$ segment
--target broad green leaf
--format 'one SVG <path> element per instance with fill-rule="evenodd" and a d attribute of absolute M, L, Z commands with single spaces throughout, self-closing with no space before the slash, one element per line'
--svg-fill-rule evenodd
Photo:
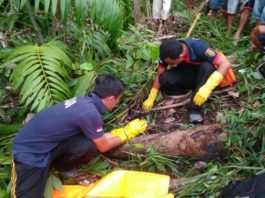
<path fill-rule="evenodd" d="M 69 96 L 70 92 L 68 88 L 68 87 L 62 85 L 58 86 L 57 84 L 50 82 L 52 83 L 49 83 L 50 86 L 58 90 L 59 91 L 63 92 L 64 93 L 68 96 Z"/>
<path fill-rule="evenodd" d="M 0 124 L 0 135 L 6 135 L 11 134 L 17 132 L 23 125 L 21 121 L 20 123 L 16 123 L 8 125 Z"/>
<path fill-rule="evenodd" d="M 93 64 L 91 63 L 85 62 L 87 63 L 83 63 L 80 65 L 80 69 L 84 70 L 89 71 L 93 70 Z"/>
<path fill-rule="evenodd" d="M 47 76 L 51 76 L 57 79 L 58 80 L 62 81 L 62 83 L 65 83 L 63 80 L 62 76 L 61 76 L 58 74 L 54 72 L 47 70 L 46 69 L 45 73 Z"/>
<path fill-rule="evenodd" d="M 88 12 L 87 7 L 88 5 L 87 0 L 75 0 L 75 13 L 77 22 L 80 24 L 84 22 L 86 18 Z"/>
<path fill-rule="evenodd" d="M 51 64 L 44 64 L 43 66 L 45 70 L 48 70 L 52 72 L 56 71 L 56 72 L 61 74 L 63 76 L 67 76 L 67 72 L 61 65 Z"/>
<path fill-rule="evenodd" d="M 32 55 L 35 55 L 33 54 L 24 54 L 22 55 L 17 57 L 13 59 L 9 60 L 5 62 L 3 62 L 5 63 L 1 65 L 0 68 L 6 67 L 8 65 L 12 63 L 15 63 L 25 59 L 26 58 Z"/>
<path fill-rule="evenodd" d="M 27 88 L 23 94 L 21 100 L 22 103 L 26 102 L 26 105 L 30 104 L 34 99 L 38 93 L 39 93 L 41 89 L 45 89 L 44 87 L 45 81 L 40 82 L 36 87 L 35 85 L 34 89 L 31 89 Z M 27 103 L 26 101 L 27 99 Z"/>
<path fill-rule="evenodd" d="M 60 0 L 60 5 L 61 17 L 63 21 L 66 21 L 70 13 L 71 9 L 70 10 L 71 6 L 71 0 Z"/>
<path fill-rule="evenodd" d="M 40 95 L 41 92 L 45 92 L 47 90 L 43 88 L 38 92 L 34 92 L 30 91 L 32 92 L 29 91 L 29 92 L 34 94 L 30 95 L 26 98 L 25 97 L 25 101 L 22 102 L 24 102 L 26 106 L 30 106 L 31 105 L 32 107 L 33 102 L 39 93 Z"/>
<path fill-rule="evenodd" d="M 95 79 L 95 74 L 94 72 L 90 72 L 83 75 L 83 76 L 76 79 L 75 78 L 75 83 L 73 88 L 72 89 L 72 96 L 83 96 L 87 95 L 89 89 L 90 90 L 92 88 L 94 79 Z"/>
<path fill-rule="evenodd" d="M 49 103 L 49 101 L 45 99 L 43 99 L 39 104 L 37 108 L 37 112 L 39 112 L 46 108 L 46 107 L 50 106 Z"/>
<path fill-rule="evenodd" d="M 45 90 L 43 89 L 41 89 L 41 90 L 35 98 L 31 107 L 31 110 L 34 111 L 35 111 L 35 110 L 41 102 L 43 100 L 48 100 L 46 99 L 51 98 L 51 94 L 45 94 Z"/>
<path fill-rule="evenodd" d="M 65 94 L 65 93 L 58 91 L 58 89 L 51 88 L 52 95 L 52 99 L 53 98 L 58 101 L 62 101 L 67 99 L 70 97 L 66 95 Z"/>
<path fill-rule="evenodd" d="M 35 13 L 37 13 L 39 9 L 40 1 L 41 0 L 35 0 L 34 3 L 34 7 Z"/>
<path fill-rule="evenodd" d="M 63 188 L 61 180 L 54 175 L 52 175 L 52 183 L 54 188 L 60 191 L 64 190 L 63 189 Z"/>
<path fill-rule="evenodd" d="M 25 103 L 25 106 L 30 108 L 34 110 L 39 110 L 45 107 L 53 104 L 59 100 L 70 97 L 70 92 L 69 87 L 67 82 L 68 78 L 68 73 L 63 64 L 67 64 L 71 65 L 71 61 L 66 53 L 66 45 L 61 42 L 52 41 L 41 46 L 35 46 L 31 45 L 27 46 L 23 46 L 13 49 L 9 54 L 8 58 L 4 64 L 10 63 L 17 62 L 17 66 L 14 71 L 10 78 L 15 88 L 21 87 L 20 93 L 22 97 L 21 98 L 21 102 Z M 58 96 L 55 94 L 59 94 Z"/>
<path fill-rule="evenodd" d="M 19 10 L 20 6 L 20 0 L 11 0 L 11 5 L 16 9 L 14 10 Z"/>
<path fill-rule="evenodd" d="M 108 31 L 111 35 L 111 42 L 116 41 L 116 40 L 121 34 L 122 27 L 123 25 L 122 12 L 120 7 L 116 0 L 106 0 L 102 1 L 96 0 L 91 0 L 89 1 L 90 5 L 90 17 L 94 20 L 103 28 Z"/>
<path fill-rule="evenodd" d="M 21 0 L 20 3 L 20 9 L 22 9 L 28 0 Z"/>
<path fill-rule="evenodd" d="M 44 0 L 44 10 L 46 15 L 47 15 L 50 7 L 50 0 Z"/>
<path fill-rule="evenodd" d="M 127 61 L 125 66 L 127 67 L 125 68 L 129 68 L 134 64 L 134 60 L 130 55 L 126 55 Z"/>
<path fill-rule="evenodd" d="M 52 196 L 53 188 L 52 179 L 52 175 L 50 175 L 47 180 L 46 183 L 46 184 L 44 192 L 44 198 L 51 198 Z"/>
<path fill-rule="evenodd" d="M 49 82 L 54 83 L 61 87 L 62 87 L 66 90 L 70 90 L 69 89 L 67 85 L 63 80 L 52 77 L 47 77 L 47 78 Z"/>
<path fill-rule="evenodd" d="M 51 5 L 51 10 L 52 16 L 55 16 L 56 14 L 57 8 L 58 0 L 52 0 Z"/>

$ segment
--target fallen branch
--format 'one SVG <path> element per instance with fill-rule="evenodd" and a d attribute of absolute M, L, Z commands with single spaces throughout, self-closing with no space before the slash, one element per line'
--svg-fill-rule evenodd
<path fill-rule="evenodd" d="M 176 104 L 169 105 L 155 108 L 154 108 L 149 111 L 158 111 L 167 109 L 174 108 L 186 105 L 187 104 L 190 102 L 190 98 L 186 99 L 184 101 L 176 103 Z"/>
<path fill-rule="evenodd" d="M 128 143 L 121 146 L 109 152 L 108 155 L 111 157 L 125 159 L 129 158 L 129 153 L 133 153 L 144 154 L 147 148 L 156 147 L 158 152 L 172 156 L 184 156 L 188 157 L 211 158 L 217 158 L 221 157 L 224 153 L 224 144 L 218 140 L 221 137 L 226 137 L 226 134 L 222 133 L 220 125 L 205 125 L 203 126 L 198 126 L 194 128 L 190 128 L 185 130 L 178 130 L 168 133 L 146 134 L 136 137 Z M 143 145 L 142 148 L 135 147 L 134 144 Z"/>

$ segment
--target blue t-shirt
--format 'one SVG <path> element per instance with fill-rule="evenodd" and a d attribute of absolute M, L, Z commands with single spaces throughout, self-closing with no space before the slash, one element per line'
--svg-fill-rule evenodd
<path fill-rule="evenodd" d="M 100 115 L 105 112 L 106 109 L 99 97 L 95 93 L 88 97 L 76 97 L 57 104 L 46 109 L 34 116 L 17 134 L 13 143 L 13 154 L 16 160 L 28 165 L 36 167 L 46 167 L 52 150 L 61 142 L 74 136 L 82 132 L 87 138 L 91 139 L 100 138 L 103 134 L 103 122 Z"/>
<path fill-rule="evenodd" d="M 201 40 L 192 38 L 193 39 L 178 39 L 178 41 L 179 41 L 186 44 L 188 48 L 189 52 L 189 56 L 185 57 L 184 56 L 183 62 L 187 62 L 193 64 L 200 64 L 203 62 L 209 62 L 213 64 L 216 64 L 217 60 L 218 60 L 220 55 L 207 44 Z M 168 65 L 168 64 L 160 59 L 158 61 L 160 66 L 165 67 L 169 66 Z"/>

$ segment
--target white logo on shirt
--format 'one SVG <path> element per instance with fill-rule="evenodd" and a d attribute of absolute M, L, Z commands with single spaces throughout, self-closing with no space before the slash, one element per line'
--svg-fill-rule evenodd
<path fill-rule="evenodd" d="M 78 101 L 76 99 L 78 98 L 76 97 L 73 98 L 68 100 L 66 100 L 64 104 L 66 109 L 70 107 Z"/>

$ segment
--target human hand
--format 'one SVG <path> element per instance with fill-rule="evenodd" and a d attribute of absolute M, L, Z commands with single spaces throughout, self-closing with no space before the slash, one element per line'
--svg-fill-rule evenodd
<path fill-rule="evenodd" d="M 143 109 L 147 111 L 148 110 L 149 110 L 153 107 L 154 103 L 155 100 L 159 90 L 155 88 L 152 88 L 148 97 L 144 102 L 142 106 Z"/>

